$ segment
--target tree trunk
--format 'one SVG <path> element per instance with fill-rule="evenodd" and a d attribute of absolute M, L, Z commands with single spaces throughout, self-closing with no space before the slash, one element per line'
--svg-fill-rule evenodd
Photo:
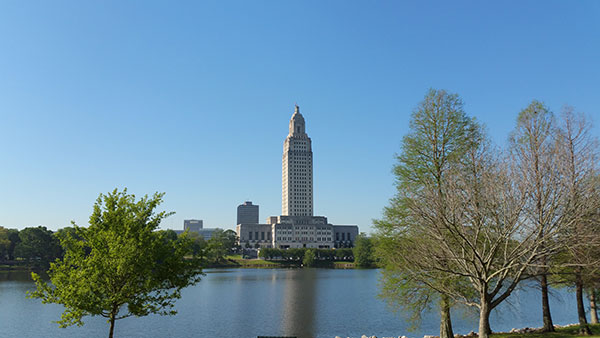
<path fill-rule="evenodd" d="M 578 270 L 575 275 L 576 279 L 575 281 L 576 287 L 577 308 L 578 312 L 578 318 L 580 327 L 578 332 L 583 335 L 591 335 L 591 331 L 588 325 L 587 320 L 585 314 L 585 310 L 583 300 L 583 283 L 581 273 L 578 268 Z"/>
<path fill-rule="evenodd" d="M 115 320 L 114 316 L 111 316 L 110 321 L 110 325 L 109 338 L 113 338 L 114 328 Z"/>
<path fill-rule="evenodd" d="M 452 327 L 450 312 L 450 300 L 447 295 L 441 294 L 440 311 L 441 316 L 440 333 L 440 338 L 454 338 Z"/>
<path fill-rule="evenodd" d="M 543 332 L 555 332 L 551 316 L 548 295 L 548 289 L 547 276 L 545 271 L 541 276 L 540 284 L 542 296 L 543 323 Z"/>
<path fill-rule="evenodd" d="M 478 333 L 479 338 L 488 338 L 491 333 L 490 323 L 489 322 L 489 318 L 491 310 L 490 309 L 490 305 L 486 295 L 482 294 L 480 298 L 480 307 L 479 330 L 479 335 Z"/>
<path fill-rule="evenodd" d="M 118 313 L 118 306 L 114 305 L 113 306 L 113 307 L 109 317 L 110 324 L 109 337 L 109 338 L 113 338 L 115 322 L 116 317 Z"/>
<path fill-rule="evenodd" d="M 589 321 L 593 324 L 597 324 L 598 322 L 598 317 L 596 303 L 596 299 L 595 294 L 596 296 L 596 290 L 594 289 L 590 289 L 589 291 L 590 305 L 591 321 Z"/>

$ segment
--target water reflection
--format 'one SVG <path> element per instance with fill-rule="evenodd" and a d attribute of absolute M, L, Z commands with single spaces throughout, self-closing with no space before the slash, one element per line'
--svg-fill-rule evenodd
<path fill-rule="evenodd" d="M 18 271 L 0 271 L 0 281 L 9 281 L 28 282 L 32 282 L 31 273 L 30 271 L 22 271 L 16 270 Z M 46 274 L 42 272 L 36 272 L 42 276 L 42 278 L 47 278 Z"/>
<path fill-rule="evenodd" d="M 241 269 L 219 270 L 207 269 L 202 281 L 196 285 L 183 290 L 182 297 L 176 303 L 177 316 L 151 316 L 125 319 L 117 324 L 118 336 L 134 338 L 195 337 L 227 337 L 294 336 L 301 338 L 359 337 L 364 334 L 388 337 L 406 335 L 410 337 L 419 337 L 439 332 L 439 319 L 437 309 L 426 313 L 420 327 L 414 332 L 407 331 L 408 326 L 403 315 L 390 312 L 382 301 L 376 297 L 378 272 L 374 270 L 286 269 Z M 0 272 L 0 317 L 1 337 L 13 338 L 30 337 L 84 338 L 105 336 L 107 330 L 106 321 L 100 317 L 85 318 L 85 326 L 60 329 L 54 321 L 59 319 L 64 307 L 53 304 L 43 304 L 37 299 L 26 299 L 26 292 L 34 289 L 35 285 L 26 271 Z M 516 290 L 509 300 L 513 301 L 513 307 L 504 302 L 492 314 L 492 329 L 496 331 L 507 331 L 514 327 L 537 327 L 542 325 L 539 290 L 528 288 Z M 555 290 L 550 299 L 552 313 L 556 323 L 561 325 L 578 321 L 573 293 L 565 289 Z M 458 313 L 452 318 L 456 333 L 464 334 L 477 330 L 476 316 L 467 318 Z M 562 296 L 563 303 L 558 300 L 558 296 Z"/>
<path fill-rule="evenodd" d="M 286 276 L 281 308 L 283 309 L 281 325 L 281 330 L 285 336 L 295 336 L 299 338 L 311 338 L 315 337 L 315 325 L 314 320 L 316 311 L 315 306 L 316 295 L 317 269 L 296 269 L 286 271 Z"/>

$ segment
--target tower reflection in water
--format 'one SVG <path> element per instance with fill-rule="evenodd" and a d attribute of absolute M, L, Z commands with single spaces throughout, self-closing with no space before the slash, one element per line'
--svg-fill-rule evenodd
<path fill-rule="evenodd" d="M 295 269 L 286 271 L 284 296 L 282 300 L 282 315 L 281 330 L 284 336 L 294 336 L 298 338 L 314 338 L 315 315 L 316 285 L 317 278 L 315 269 L 304 269 Z"/>

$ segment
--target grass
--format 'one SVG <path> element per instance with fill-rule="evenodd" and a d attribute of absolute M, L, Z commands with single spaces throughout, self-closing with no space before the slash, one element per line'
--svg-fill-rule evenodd
<path fill-rule="evenodd" d="M 296 266 L 298 262 L 276 262 L 259 259 L 242 259 L 240 255 L 230 255 L 225 258 L 231 264 L 227 264 L 232 267 L 259 268 L 272 268 L 285 267 Z"/>
<path fill-rule="evenodd" d="M 335 261 L 333 262 L 333 266 L 334 268 L 345 269 L 354 269 L 355 267 L 353 262 L 343 261 Z"/>
<path fill-rule="evenodd" d="M 592 336 L 583 336 L 579 335 L 579 325 L 575 325 L 566 327 L 557 328 L 556 332 L 548 333 L 539 333 L 535 332 L 531 333 L 500 333 L 490 335 L 494 338 L 557 338 L 570 338 L 593 337 L 600 337 L 600 324 L 589 324 L 592 331 Z"/>
<path fill-rule="evenodd" d="M 289 268 L 291 267 L 296 268 L 301 267 L 302 261 L 272 261 L 261 259 L 244 259 L 238 254 L 236 255 L 227 255 L 224 260 L 217 263 L 209 263 L 203 267 L 208 268 L 232 268 L 236 267 L 241 268 Z M 342 261 L 327 262 L 323 261 L 321 262 L 317 262 L 316 267 L 342 269 L 355 269 L 354 262 Z"/>
<path fill-rule="evenodd" d="M 278 268 L 301 267 L 301 261 L 271 261 L 260 259 L 242 259 L 241 255 L 229 255 L 225 257 L 228 263 L 219 266 L 241 267 L 250 268 Z M 354 263 L 345 261 L 336 261 L 334 262 L 318 262 L 316 267 L 345 269 L 354 269 Z"/>

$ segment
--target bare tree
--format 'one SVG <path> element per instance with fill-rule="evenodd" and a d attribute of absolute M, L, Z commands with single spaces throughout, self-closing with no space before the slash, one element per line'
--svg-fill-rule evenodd
<path fill-rule="evenodd" d="M 515 177 L 522 173 L 501 156 L 499 151 L 490 147 L 484 135 L 480 131 L 474 141 L 474 146 L 468 149 L 462 161 L 452 167 L 445 176 L 443 199 L 435 199 L 436 187 L 428 186 L 420 192 L 420 198 L 411 200 L 407 207 L 416 225 L 412 227 L 412 236 L 420 239 L 406 243 L 405 250 L 419 253 L 405 256 L 415 275 L 429 287 L 459 302 L 479 309 L 479 338 L 488 338 L 491 331 L 489 320 L 490 312 L 508 298 L 520 282 L 528 277 L 526 273 L 530 267 L 554 254 L 562 245 L 554 240 L 560 230 L 559 226 L 550 227 L 529 223 L 524 215 L 528 200 L 527 187 Z M 435 211 L 443 207 L 445 211 L 443 219 L 435 217 Z M 439 276 L 446 276 L 447 283 L 429 283 L 428 281 L 439 280 Z"/>
<path fill-rule="evenodd" d="M 435 114 L 424 114 L 410 124 L 416 131 L 406 137 L 396 170 L 398 178 L 398 192 L 385 212 L 386 219 L 376 222 L 379 232 L 378 253 L 385 264 L 383 294 L 412 310 L 415 318 L 435 299 L 440 299 L 442 320 L 441 335 L 449 335 L 444 330 L 444 316 L 449 314 L 449 304 L 459 302 L 479 309 L 479 338 L 488 338 L 491 332 L 489 318 L 491 311 L 508 298 L 521 281 L 534 276 L 540 280 L 545 331 L 554 331 L 548 301 L 548 275 L 550 266 L 560 261 L 556 259 L 567 252 L 578 258 L 560 262 L 560 267 L 571 266 L 583 277 L 583 267 L 598 266 L 588 257 L 598 257 L 590 229 L 600 208 L 598 201 L 598 176 L 593 169 L 596 148 L 590 150 L 581 139 L 579 128 L 565 127 L 562 133 L 556 126 L 552 115 L 543 104 L 534 100 L 519 116 L 515 130 L 511 136 L 510 152 L 506 156 L 491 146 L 482 128 L 472 121 L 461 125 L 462 132 L 450 132 L 438 127 L 452 125 Z M 445 149 L 437 137 L 454 134 L 453 152 L 440 153 L 434 150 Z M 576 120 L 567 114 L 566 120 L 571 127 Z M 586 282 L 580 277 L 581 292 Z"/>
<path fill-rule="evenodd" d="M 518 117 L 516 126 L 511 136 L 510 145 L 512 159 L 520 170 L 517 176 L 528 196 L 524 211 L 524 216 L 530 227 L 541 229 L 541 238 L 544 239 L 543 245 L 550 245 L 551 241 L 546 234 L 562 224 L 562 216 L 561 203 L 565 192 L 561 184 L 561 177 L 558 168 L 558 148 L 555 136 L 557 132 L 553 114 L 540 102 L 534 100 L 528 107 L 521 111 Z M 553 332 L 554 328 L 551 315 L 548 294 L 548 256 L 543 256 L 537 263 L 537 267 L 534 271 L 539 277 L 542 300 L 543 328 L 544 332 Z"/>
<path fill-rule="evenodd" d="M 451 299 L 447 294 L 430 291 L 443 289 L 432 285 L 446 285 L 445 289 L 456 284 L 449 275 L 441 272 L 436 273 L 425 273 L 417 263 L 410 258 L 404 259 L 407 254 L 415 259 L 421 254 L 415 251 L 409 252 L 402 249 L 410 247 L 410 242 L 426 242 L 429 238 L 418 238 L 418 229 L 426 224 L 410 213 L 410 205 L 415 201 L 421 201 L 425 187 L 430 187 L 433 193 L 427 197 L 435 200 L 435 209 L 430 210 L 431 222 L 441 222 L 446 211 L 443 203 L 445 192 L 444 188 L 445 176 L 453 164 L 461 160 L 472 141 L 472 132 L 475 127 L 474 122 L 465 115 L 462 102 L 458 96 L 442 90 L 431 89 L 413 113 L 410 124 L 411 132 L 403 137 L 402 152 L 398 157 L 398 163 L 394 169 L 396 175 L 398 192 L 385 212 L 385 219 L 376 222 L 380 236 L 378 253 L 385 265 L 384 292 L 392 302 L 397 301 L 404 302 L 409 301 L 416 313 L 433 300 L 439 301 L 440 309 L 440 338 L 453 338 L 453 333 L 450 313 Z M 439 265 L 451 264 L 440 257 Z"/>
<path fill-rule="evenodd" d="M 590 323 L 593 324 L 597 324 L 598 322 L 597 304 L 596 301 L 597 289 L 594 285 L 588 289 L 588 296 L 590 304 Z"/>
<path fill-rule="evenodd" d="M 561 115 L 560 133 L 558 133 L 559 157 L 558 167 L 561 175 L 564 192 L 562 203 L 563 213 L 562 221 L 565 225 L 560 241 L 564 244 L 564 250 L 557 265 L 557 270 L 567 277 L 568 282 L 575 285 L 580 334 L 592 334 L 586 319 L 583 297 L 584 288 L 594 282 L 599 276 L 598 268 L 600 248 L 600 230 L 596 216 L 599 207 L 597 189 L 597 180 L 598 142 L 590 134 L 591 125 L 582 114 L 575 113 L 571 107 L 565 107 Z M 595 297 L 590 299 L 595 303 Z"/>

